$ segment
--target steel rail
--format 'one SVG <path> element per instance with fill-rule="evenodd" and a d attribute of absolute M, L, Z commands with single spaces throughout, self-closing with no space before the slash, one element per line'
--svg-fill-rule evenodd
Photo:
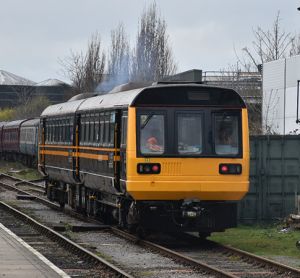
<path fill-rule="evenodd" d="M 82 257 L 86 258 L 91 261 L 97 264 L 100 264 L 104 266 L 115 273 L 117 277 L 135 278 L 132 275 L 127 273 L 116 266 L 100 257 L 97 256 L 91 252 L 70 240 L 57 232 L 42 224 L 20 211 L 16 209 L 1 201 L 0 200 L 0 205 L 1 209 L 5 209 L 23 221 L 30 224 L 34 228 L 40 232 L 46 235 L 57 242 L 58 242 L 67 249 L 72 251 Z"/>
<path fill-rule="evenodd" d="M 229 277 L 233 278 L 238 276 L 228 273 L 202 262 L 193 259 L 172 250 L 151 242 L 149 241 L 143 240 L 135 236 L 117 228 L 112 226 L 110 229 L 114 233 L 129 240 L 137 243 L 146 247 L 154 249 L 167 255 L 199 268 L 205 269 L 209 272 L 224 277 Z M 261 257 L 239 249 L 224 245 L 212 241 L 206 240 L 211 244 L 233 254 L 238 255 L 242 258 L 253 261 L 253 263 L 259 263 L 269 267 L 273 270 L 280 273 L 284 273 L 285 272 L 293 275 L 296 277 L 300 277 L 300 270 L 271 260 L 266 258 Z M 27 194 L 36 197 L 37 201 L 51 207 L 56 210 L 62 211 L 60 206 L 45 199 L 32 194 L 25 191 L 21 190 L 15 186 L 6 184 L 1 181 L 1 177 L 5 177 L 11 179 L 15 181 L 21 180 L 20 179 L 2 174 L 0 174 L 0 184 L 9 189 L 17 191 L 23 194 Z M 64 212 L 72 216 L 92 222 L 99 223 L 96 219 L 90 218 L 82 217 L 82 215 L 70 210 L 64 210 Z M 197 240 L 196 236 L 188 235 L 187 234 L 187 238 Z M 26 179 L 21 181 L 27 183 Z"/>
<path fill-rule="evenodd" d="M 183 255 L 170 249 L 164 247 L 160 245 L 153 243 L 149 241 L 138 238 L 138 237 L 128 233 L 127 232 L 114 227 L 111 227 L 111 231 L 115 234 L 127 239 L 136 243 L 139 245 L 146 247 L 164 254 L 170 257 L 192 266 L 202 271 L 204 270 L 210 274 L 214 275 L 218 277 L 224 277 L 237 278 L 239 277 L 229 273 L 217 268 L 210 266 L 207 264 Z"/>

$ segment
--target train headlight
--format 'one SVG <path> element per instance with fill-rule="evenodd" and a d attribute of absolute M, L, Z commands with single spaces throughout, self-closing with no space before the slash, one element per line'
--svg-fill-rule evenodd
<path fill-rule="evenodd" d="M 222 174 L 229 174 L 238 175 L 242 173 L 242 165 L 240 164 L 219 164 L 219 173 Z"/>
<path fill-rule="evenodd" d="M 161 170 L 161 165 L 158 163 L 138 163 L 137 168 L 137 172 L 140 174 L 159 174 Z"/>

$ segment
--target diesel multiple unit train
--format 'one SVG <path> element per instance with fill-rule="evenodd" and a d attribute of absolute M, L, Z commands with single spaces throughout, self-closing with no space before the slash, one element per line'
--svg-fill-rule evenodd
<path fill-rule="evenodd" d="M 248 191 L 249 183 L 249 158 L 248 119 L 246 106 L 241 97 L 231 89 L 212 87 L 194 83 L 158 83 L 151 86 L 135 89 L 119 86 L 107 94 L 50 106 L 44 110 L 39 119 L 17 121 L 0 124 L 0 150 L 3 156 L 12 158 L 17 156 L 32 163 L 35 155 L 37 157 L 39 170 L 46 178 L 47 197 L 63 206 L 67 204 L 78 211 L 101 218 L 108 222 L 116 222 L 121 226 L 134 230 L 138 227 L 153 230 L 176 231 L 197 231 L 201 236 L 206 236 L 215 231 L 220 231 L 236 225 L 237 203 Z"/>

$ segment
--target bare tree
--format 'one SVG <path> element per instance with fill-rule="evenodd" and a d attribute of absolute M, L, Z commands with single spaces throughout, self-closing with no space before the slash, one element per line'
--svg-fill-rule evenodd
<path fill-rule="evenodd" d="M 136 81 L 156 81 L 168 75 L 171 75 L 175 73 L 177 68 L 173 58 L 172 50 L 169 44 L 169 38 L 166 31 L 166 22 L 160 17 L 155 2 L 143 11 L 140 22 L 135 49 L 133 50 L 131 80 Z"/>
<path fill-rule="evenodd" d="M 253 66 L 257 69 L 258 65 L 271 61 L 286 57 L 289 53 L 289 49 L 295 39 L 290 33 L 288 33 L 281 29 L 280 20 L 280 12 L 278 12 L 276 17 L 273 23 L 271 30 L 263 30 L 260 26 L 253 30 L 254 38 L 251 48 L 245 47 L 242 49 L 246 55 L 247 59 L 239 60 L 244 67 L 248 69 Z"/>
<path fill-rule="evenodd" d="M 88 47 L 86 53 L 81 52 L 77 53 L 71 51 L 71 55 L 63 60 L 60 61 L 61 64 L 65 73 L 71 81 L 73 86 L 77 93 L 91 92 L 95 90 L 96 86 L 102 81 L 104 71 L 105 63 L 105 55 L 102 49 L 102 45 L 100 36 L 98 33 L 94 33 L 88 43 Z"/>
<path fill-rule="evenodd" d="M 300 54 L 300 36 L 298 33 L 298 35 L 293 37 L 292 41 L 289 55 L 291 56 L 298 55 Z"/>
<path fill-rule="evenodd" d="M 119 83 L 127 82 L 129 78 L 129 61 L 130 63 L 129 46 L 128 37 L 125 32 L 124 26 L 121 22 L 117 27 L 117 28 L 111 31 L 111 44 L 109 53 L 108 64 L 108 73 L 113 79 L 117 81 L 115 85 L 121 84 Z"/>
<path fill-rule="evenodd" d="M 29 103 L 24 103 L 20 105 L 15 108 L 14 117 L 14 119 L 21 119 L 39 117 L 43 110 L 51 104 L 48 98 L 44 96 L 32 96 Z"/>

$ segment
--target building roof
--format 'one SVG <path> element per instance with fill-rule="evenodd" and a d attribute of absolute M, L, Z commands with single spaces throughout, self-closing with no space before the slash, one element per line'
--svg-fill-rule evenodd
<path fill-rule="evenodd" d="M 36 84 L 35 86 L 39 87 L 46 86 L 44 87 L 57 86 L 65 86 L 65 85 L 69 86 L 70 85 L 66 83 L 57 79 L 47 79 L 41 82 Z"/>
<path fill-rule="evenodd" d="M 0 70 L 0 85 L 17 86 L 31 86 L 36 84 L 36 83 L 32 81 L 16 75 L 6 71 L 2 70 Z"/>

